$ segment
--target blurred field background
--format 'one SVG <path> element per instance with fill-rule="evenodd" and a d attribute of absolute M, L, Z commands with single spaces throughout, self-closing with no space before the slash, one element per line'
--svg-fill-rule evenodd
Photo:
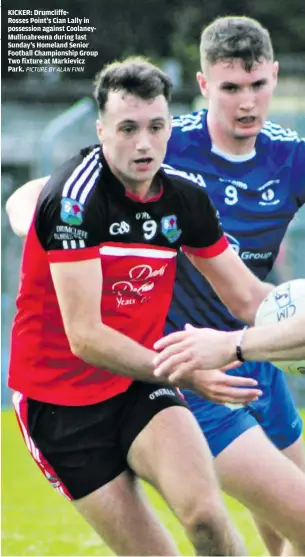
<path fill-rule="evenodd" d="M 75 511 L 71 504 L 56 492 L 48 483 L 30 456 L 22 439 L 12 410 L 2 411 L 2 556 L 79 556 L 112 555 L 107 547 Z M 250 555 L 266 555 L 263 545 L 256 532 L 249 513 L 244 507 L 231 498 L 227 497 L 225 499 L 233 519 L 245 538 L 246 545 Z M 192 548 L 185 536 L 180 525 L 160 497 L 150 486 L 146 486 L 146 491 L 151 502 L 179 545 L 179 548 L 183 555 L 193 555 Z"/>
<path fill-rule="evenodd" d="M 96 111 L 91 96 L 93 75 L 107 62 L 133 54 L 148 56 L 173 77 L 174 91 L 171 109 L 173 114 L 186 113 L 204 106 L 203 98 L 199 95 L 195 75 L 200 66 L 198 48 L 201 29 L 216 17 L 231 14 L 242 14 L 259 19 L 270 30 L 276 57 L 280 63 L 279 83 L 269 116 L 282 126 L 297 130 L 301 136 L 305 136 L 305 0 L 266 0 L 254 3 L 250 0 L 216 0 L 210 3 L 199 0 L 172 0 L 166 3 L 162 0 L 145 0 L 145 11 L 139 0 L 127 3 L 123 0 L 102 0 L 98 2 L 80 0 L 48 0 L 47 9 L 62 8 L 68 10 L 71 16 L 88 17 L 97 30 L 90 38 L 90 48 L 99 52 L 98 58 L 88 59 L 82 79 L 76 74 L 53 73 L 39 74 L 8 74 L 6 65 L 7 25 L 6 8 L 12 8 L 10 0 L 5 0 L 2 6 L 2 170 L 1 174 L 2 224 L 2 263 L 1 318 L 2 330 L 1 349 L 2 455 L 2 555 L 70 555 L 110 555 L 109 551 L 76 513 L 70 504 L 50 487 L 28 454 L 20 435 L 10 405 L 10 394 L 6 386 L 11 323 L 15 310 L 15 299 L 19 277 L 19 267 L 22 243 L 10 230 L 4 208 L 5 201 L 16 188 L 29 179 L 48 174 L 82 147 L 96 142 L 95 127 Z M 290 225 L 283 242 L 277 263 L 269 280 L 277 283 L 294 278 L 305 277 L 305 208 L 303 207 Z M 232 499 L 225 498 L 236 523 L 244 535 L 250 555 L 264 555 L 264 549 L 254 529 L 249 513 Z M 164 503 L 151 488 L 147 488 L 149 497 L 178 542 L 183 555 L 191 554 L 191 548 L 176 521 Z M 305 378 L 288 377 L 297 406 L 305 408 Z M 43 7 L 39 0 L 27 0 L 26 9 L 39 9 Z M 14 0 L 14 9 L 24 9 L 24 0 Z"/>

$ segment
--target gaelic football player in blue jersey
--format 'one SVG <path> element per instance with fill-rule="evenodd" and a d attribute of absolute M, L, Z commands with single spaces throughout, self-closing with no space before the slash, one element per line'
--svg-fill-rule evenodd
<path fill-rule="evenodd" d="M 298 209 L 305 201 L 305 141 L 300 139 L 296 132 L 288 131 L 266 119 L 271 98 L 277 82 L 278 63 L 274 61 L 273 50 L 269 34 L 257 21 L 246 17 L 224 17 L 216 20 L 202 31 L 200 50 L 202 71 L 196 74 L 200 89 L 208 102 L 208 109 L 175 118 L 166 160 L 169 165 L 192 177 L 199 184 L 207 190 L 218 211 L 227 237 L 246 265 L 261 279 L 265 279 L 272 266 L 289 223 Z M 275 533 L 284 522 L 288 534 L 298 527 L 294 510 L 299 494 L 294 488 L 294 469 L 290 460 L 305 471 L 305 452 L 301 434 L 302 422 L 294 404 L 283 372 L 268 363 L 247 362 L 229 373 L 246 374 L 257 379 L 263 392 L 261 399 L 241 408 L 229 407 L 202 399 L 190 392 L 184 393 L 207 438 L 223 488 L 253 511 L 266 545 L 273 555 L 280 555 L 284 545 L 283 539 Z M 241 329 L 242 325 L 227 310 L 208 283 L 199 274 L 185 255 L 181 253 L 178 259 L 178 269 L 173 299 L 167 322 L 166 334 L 183 329 L 186 322 L 198 327 L 208 327 L 227 331 Z M 300 532 L 303 553 L 305 549 L 304 533 Z"/>

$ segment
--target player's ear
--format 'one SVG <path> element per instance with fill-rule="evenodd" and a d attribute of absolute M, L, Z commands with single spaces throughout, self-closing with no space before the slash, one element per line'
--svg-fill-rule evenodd
<path fill-rule="evenodd" d="M 170 136 L 172 131 L 172 127 L 173 117 L 170 113 L 169 118 L 169 138 Z"/>
<path fill-rule="evenodd" d="M 103 128 L 102 121 L 99 119 L 97 119 L 96 122 L 96 129 L 97 135 L 101 143 L 102 143 L 103 139 Z"/>
<path fill-rule="evenodd" d="M 273 73 L 272 71 L 273 75 L 274 84 L 276 87 L 278 74 L 279 68 L 279 63 L 280 62 L 276 61 L 273 64 Z"/>
<path fill-rule="evenodd" d="M 199 87 L 201 92 L 203 96 L 207 98 L 208 96 L 208 90 L 207 81 L 203 73 L 201 72 L 197 72 L 196 76 Z"/>

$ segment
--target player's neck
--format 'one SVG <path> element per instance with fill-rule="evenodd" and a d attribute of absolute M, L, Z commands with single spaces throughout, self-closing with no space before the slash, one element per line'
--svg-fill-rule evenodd
<path fill-rule="evenodd" d="M 218 150 L 226 154 L 231 155 L 247 155 L 252 153 L 255 148 L 256 136 L 251 137 L 243 139 L 235 139 L 234 137 L 224 134 L 223 130 L 215 118 L 209 117 L 209 113 L 208 111 L 207 119 L 207 123 L 210 136 L 213 145 L 215 145 Z"/>
<path fill-rule="evenodd" d="M 121 182 L 125 189 L 127 194 L 131 196 L 135 196 L 143 201 L 147 201 L 151 198 L 155 197 L 160 191 L 161 186 L 159 178 L 156 175 L 152 180 L 150 179 L 146 181 L 140 182 L 129 179 L 124 175 L 121 174 L 116 168 L 112 167 L 111 170 L 116 177 Z"/>
<path fill-rule="evenodd" d="M 142 183 L 138 183 L 130 182 L 121 178 L 117 176 L 123 184 L 125 188 L 128 195 L 134 196 L 143 201 L 147 201 L 156 196 L 160 191 L 161 186 L 159 178 L 155 177 L 151 180 Z"/>

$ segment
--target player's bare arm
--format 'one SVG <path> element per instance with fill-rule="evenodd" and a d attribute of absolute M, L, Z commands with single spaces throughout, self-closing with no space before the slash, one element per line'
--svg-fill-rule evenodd
<path fill-rule="evenodd" d="M 43 187 L 49 179 L 49 176 L 30 181 L 18 188 L 7 200 L 5 208 L 12 228 L 16 235 L 20 237 L 26 237 L 30 227 L 31 222 L 33 218 L 35 209 L 39 195 Z"/>
<path fill-rule="evenodd" d="M 230 361 L 228 358 L 224 359 L 222 349 L 219 357 L 219 352 L 218 341 L 214 339 L 220 335 L 226 335 L 226 333 L 205 329 L 204 330 L 212 333 L 214 346 L 211 352 L 209 347 L 205 351 L 205 347 L 202 343 L 202 329 L 196 329 L 190 326 L 191 331 L 183 331 L 170 334 L 153 345 L 158 350 L 162 350 L 154 360 L 155 366 L 154 374 L 162 380 L 165 377 L 171 384 L 179 384 L 186 377 L 191 377 L 194 385 L 209 385 L 208 400 L 217 401 L 223 403 L 231 402 L 234 398 L 235 403 L 247 400 L 249 402 L 257 399 L 263 392 L 259 389 L 245 389 L 244 377 L 226 375 L 225 370 L 215 369 L 213 368 L 222 366 Z M 214 362 L 218 362 L 215 366 Z"/>
<path fill-rule="evenodd" d="M 154 361 L 158 366 L 155 372 L 159 377 L 171 370 L 175 361 L 175 371 L 169 377 L 170 381 L 176 381 L 186 373 L 201 369 L 208 369 L 216 367 L 231 367 L 230 364 L 236 365 L 236 347 L 239 342 L 241 331 L 227 332 L 204 328 L 196 328 L 187 324 L 184 331 L 171 334 L 155 344 L 156 349 L 164 349 Z M 242 343 L 243 357 L 247 360 L 260 360 L 265 361 L 272 360 L 305 359 L 305 315 L 295 315 L 290 319 L 275 324 L 249 328 L 244 333 Z"/>
<path fill-rule="evenodd" d="M 296 360 L 305 358 L 305 314 L 300 314 L 292 317 L 279 323 L 254 327 L 246 331 L 243 340 L 243 354 L 245 359 L 250 360 L 279 360 L 294 359 Z"/>
<path fill-rule="evenodd" d="M 155 344 L 155 348 L 162 351 L 155 360 L 157 366 L 155 373 L 160 376 L 164 374 L 168 371 L 172 371 L 174 360 L 175 362 L 175 370 L 170 379 L 180 376 L 182 372 L 200 369 L 200 370 L 216 368 L 223 368 L 233 362 L 236 364 L 236 346 L 238 337 L 241 332 L 227 332 L 206 328 L 196 328 L 189 324 L 187 324 L 184 331 L 175 332 L 165 337 Z"/>

